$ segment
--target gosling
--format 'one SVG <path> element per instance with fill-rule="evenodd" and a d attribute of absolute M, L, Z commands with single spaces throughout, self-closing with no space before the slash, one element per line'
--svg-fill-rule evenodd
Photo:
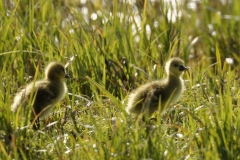
<path fill-rule="evenodd" d="M 40 125 L 39 123 L 39 119 L 43 119 L 47 117 L 51 112 L 56 104 L 63 99 L 67 92 L 67 87 L 64 81 L 62 80 L 65 78 L 69 78 L 69 77 L 65 72 L 65 70 L 64 65 L 58 62 L 52 62 L 50 63 L 49 63 L 45 70 L 45 78 L 34 82 L 32 82 L 19 92 L 17 93 L 11 106 L 11 111 L 16 112 L 21 105 L 26 106 L 27 106 L 28 103 L 32 108 L 30 119 L 33 124 L 33 129 L 38 129 Z M 32 102 L 29 100 L 32 99 Z"/>
<path fill-rule="evenodd" d="M 184 84 L 182 79 L 181 77 L 184 71 L 188 69 L 188 68 L 184 66 L 184 61 L 179 58 L 170 58 L 172 59 L 168 60 L 165 66 L 166 74 L 167 72 L 167 77 L 163 79 L 156 81 L 151 82 L 143 85 L 134 90 L 132 93 L 130 93 L 126 110 L 129 114 L 140 115 L 144 115 L 150 117 L 151 117 L 153 113 L 159 109 L 162 111 L 168 107 L 172 103 L 176 103 L 183 92 L 184 88 Z"/>

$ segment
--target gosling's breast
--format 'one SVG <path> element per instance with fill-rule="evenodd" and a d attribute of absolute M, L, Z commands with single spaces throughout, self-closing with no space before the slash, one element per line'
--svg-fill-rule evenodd
<path fill-rule="evenodd" d="M 55 82 L 51 82 L 51 90 L 56 96 L 56 103 L 61 100 L 63 99 L 67 92 L 67 88 L 65 82 L 61 81 L 53 81 Z"/>
<path fill-rule="evenodd" d="M 173 103 L 177 102 L 181 95 L 184 89 L 184 84 L 182 79 L 180 78 L 174 78 L 170 80 L 169 79 L 168 87 L 169 89 L 167 90 L 171 91 L 169 93 L 169 98 L 171 95 L 171 103 Z"/>

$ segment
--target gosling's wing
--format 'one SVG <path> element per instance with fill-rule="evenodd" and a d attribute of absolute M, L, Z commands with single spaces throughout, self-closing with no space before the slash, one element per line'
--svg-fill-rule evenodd
<path fill-rule="evenodd" d="M 55 101 L 57 97 L 57 92 L 55 87 L 48 83 L 47 82 L 45 83 L 41 82 L 43 83 L 39 83 L 36 85 L 34 93 L 32 93 L 35 98 L 34 105 L 34 109 L 36 113 L 36 114 L 40 113 L 43 109 L 52 105 Z"/>
<path fill-rule="evenodd" d="M 157 104 L 159 100 L 158 98 L 162 91 L 162 90 L 158 85 L 156 82 L 152 82 L 141 86 L 135 90 L 130 94 L 128 103 L 127 110 L 129 112 L 133 112 L 140 113 L 146 110 L 151 106 L 152 107 L 153 105 L 157 105 Z"/>
<path fill-rule="evenodd" d="M 160 103 L 160 105 L 165 105 L 166 102 L 168 98 L 167 99 L 168 95 L 168 91 L 166 91 L 166 80 L 164 79 L 160 81 L 158 81 L 152 82 L 148 89 L 148 92 L 146 96 L 145 102 L 146 106 L 148 105 L 152 107 L 152 108 L 156 108 L 157 109 Z M 161 108 L 163 107 L 165 106 L 161 106 Z"/>
<path fill-rule="evenodd" d="M 150 104 L 154 106 L 157 105 L 158 105 L 158 103 L 162 101 L 162 99 L 164 96 L 164 88 L 160 86 L 155 86 L 150 88 L 149 89 L 149 90 L 146 101 L 149 101 Z"/>

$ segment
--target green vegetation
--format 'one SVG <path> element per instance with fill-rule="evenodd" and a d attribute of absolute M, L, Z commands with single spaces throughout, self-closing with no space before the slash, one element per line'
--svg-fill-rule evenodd
<path fill-rule="evenodd" d="M 188 8 L 189 0 L 185 0 L 175 9 L 182 14 L 175 22 L 168 19 L 167 12 L 174 7 L 161 2 L 137 1 L 134 7 L 116 0 L 107 2 L 98 0 L 82 4 L 78 1 L 50 0 L 14 0 L 0 2 L 0 136 L 0 159 L 170 159 L 240 159 L 240 92 L 239 88 L 240 68 L 240 0 L 223 1 L 196 1 L 197 5 L 195 10 Z M 182 57 L 191 69 L 184 75 L 186 90 L 180 101 L 164 113 L 158 114 L 157 120 L 146 123 L 139 123 L 125 112 L 125 102 L 130 91 L 145 82 L 162 77 L 164 73 L 164 64 L 168 58 L 174 56 Z M 41 130 L 33 131 L 30 127 L 29 116 L 21 110 L 15 115 L 9 110 L 14 96 L 20 86 L 27 84 L 35 78 L 43 78 L 44 65 L 53 60 L 60 61 L 68 65 L 66 69 L 72 78 L 66 81 L 69 89 L 69 93 L 64 100 L 55 107 L 53 115 L 41 123 Z M 150 34 L 148 28 L 152 29 Z"/>

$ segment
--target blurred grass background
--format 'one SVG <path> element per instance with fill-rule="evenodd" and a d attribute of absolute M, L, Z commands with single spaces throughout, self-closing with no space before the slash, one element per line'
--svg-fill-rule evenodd
<path fill-rule="evenodd" d="M 240 94 L 239 87 L 240 65 L 240 2 L 236 0 L 230 0 L 194 1 L 190 0 L 174 1 L 148 1 L 139 0 L 128 2 L 116 0 L 112 1 L 60 0 L 13 0 L 0 2 L 0 83 L 0 159 L 240 159 L 240 125 L 239 112 Z M 125 113 L 124 109 L 127 96 L 131 90 L 144 83 L 164 76 L 164 63 L 172 56 L 181 57 L 191 69 L 184 77 L 186 86 L 186 90 L 177 105 L 164 114 L 158 116 L 157 121 L 150 125 L 135 123 L 134 119 Z M 51 117 L 42 123 L 42 129 L 36 132 L 26 127 L 29 123 L 28 116 L 20 113 L 15 115 L 9 111 L 13 98 L 19 87 L 32 81 L 34 76 L 42 79 L 45 64 L 54 60 L 60 61 L 66 64 L 66 69 L 72 78 L 66 81 L 68 86 L 69 93 L 63 101 L 57 105 Z M 40 70 L 37 75 L 34 74 L 38 66 Z"/>

